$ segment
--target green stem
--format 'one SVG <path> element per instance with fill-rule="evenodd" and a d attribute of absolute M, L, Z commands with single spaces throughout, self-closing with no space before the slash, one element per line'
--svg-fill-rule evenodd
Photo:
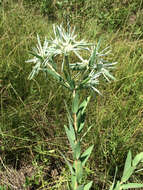
<path fill-rule="evenodd" d="M 68 56 L 66 54 L 65 59 L 66 68 L 69 74 L 69 75 L 71 79 L 71 74 L 70 69 Z"/>
<path fill-rule="evenodd" d="M 77 134 L 77 129 L 78 131 L 77 126 L 77 116 L 75 112 L 73 115 L 74 126 L 75 132 Z M 75 98 L 76 90 L 74 88 L 73 93 L 73 100 Z M 76 136 L 77 136 L 77 135 L 76 135 Z"/>
<path fill-rule="evenodd" d="M 78 141 L 77 130 L 78 130 L 77 125 L 77 117 L 76 113 L 73 113 L 73 121 L 75 133 L 76 138 L 75 143 L 76 145 Z M 75 163 L 75 171 L 77 171 L 77 164 L 78 160 L 76 158 Z M 78 185 L 78 181 L 76 181 L 74 189 L 76 190 L 77 189 L 79 184 Z M 73 93 L 73 100 L 75 97 L 76 91 L 74 88 Z"/>

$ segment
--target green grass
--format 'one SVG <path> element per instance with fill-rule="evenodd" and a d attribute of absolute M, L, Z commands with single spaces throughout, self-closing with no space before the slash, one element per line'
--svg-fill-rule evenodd
<path fill-rule="evenodd" d="M 22 169 L 28 167 L 35 168 L 35 172 L 28 174 L 25 182 L 26 188 L 45 189 L 66 189 L 66 183 L 69 178 L 68 169 L 58 151 L 66 152 L 70 155 L 69 147 L 65 134 L 63 126 L 67 121 L 65 107 L 63 101 L 68 96 L 68 92 L 60 87 L 49 78 L 47 81 L 41 73 L 35 80 L 28 81 L 28 76 L 31 71 L 32 65 L 24 62 L 30 58 L 29 52 L 36 43 L 36 33 L 40 35 L 41 39 L 52 34 L 52 27 L 53 21 L 47 16 L 42 16 L 36 5 L 31 6 L 10 2 L 1 7 L 0 18 L 0 99 L 0 156 L 1 160 L 0 165 L 0 175 L 4 176 L 0 180 L 0 184 L 8 186 L 12 189 L 11 185 L 17 185 L 10 179 L 13 175 L 13 170 L 22 171 L 26 175 Z M 109 84 L 101 83 L 100 88 L 104 96 L 93 95 L 92 99 L 88 108 L 87 116 L 87 128 L 93 122 L 94 126 L 87 136 L 84 146 L 85 150 L 89 144 L 95 144 L 94 150 L 86 168 L 86 178 L 94 181 L 93 189 L 109 189 L 109 185 L 113 180 L 116 164 L 119 169 L 118 178 L 121 175 L 128 150 L 131 149 L 134 155 L 142 150 L 143 140 L 143 87 L 143 72 L 142 70 L 143 58 L 142 54 L 143 50 L 141 37 L 143 32 L 135 34 L 135 31 L 142 31 L 137 19 L 132 28 L 127 22 L 123 24 L 122 29 L 109 26 L 103 27 L 102 22 L 108 22 L 103 19 L 100 26 L 100 19 L 95 19 L 93 12 L 88 13 L 90 6 L 90 1 L 86 1 L 85 11 L 76 12 L 76 7 L 73 1 L 70 9 L 74 8 L 75 11 L 70 19 L 72 23 L 77 25 L 77 29 L 80 34 L 79 38 L 83 37 L 88 40 L 97 42 L 100 36 L 102 39 L 103 48 L 109 44 L 112 46 L 113 59 L 118 61 L 117 69 L 113 72 L 118 80 Z M 57 19 L 53 22 L 62 22 L 62 17 L 61 9 L 56 10 Z M 126 18 L 132 10 L 132 7 L 141 8 L 133 3 L 130 8 L 126 7 Z M 133 176 L 134 181 L 142 181 L 142 173 Z M 10 169 L 9 181 L 4 183 L 3 178 Z M 100 8 L 104 5 L 100 5 Z"/>

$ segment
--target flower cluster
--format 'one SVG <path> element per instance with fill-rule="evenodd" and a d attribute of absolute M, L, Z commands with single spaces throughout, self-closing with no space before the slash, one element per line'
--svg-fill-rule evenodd
<path fill-rule="evenodd" d="M 100 51 L 100 40 L 96 46 L 83 40 L 80 41 L 76 40 L 77 36 L 75 33 L 75 28 L 72 29 L 69 25 L 67 31 L 60 25 L 53 25 L 53 30 L 54 36 L 49 40 L 45 39 L 43 46 L 41 44 L 39 36 L 37 35 L 38 44 L 36 48 L 34 48 L 31 54 L 35 57 L 26 62 L 32 62 L 36 64 L 33 69 L 29 77 L 31 79 L 41 70 L 50 74 L 56 79 L 64 86 L 70 89 L 73 88 L 79 89 L 86 88 L 90 88 L 99 93 L 96 87 L 99 83 L 99 77 L 102 75 L 109 83 L 111 79 L 115 79 L 109 71 L 113 69 L 116 63 L 116 62 L 112 63 L 107 61 L 105 58 L 110 52 L 109 47 L 105 48 L 104 50 Z M 58 70 L 59 66 L 57 67 L 56 61 L 55 57 L 59 57 L 57 56 L 62 56 L 62 60 L 61 67 L 60 71 Z M 74 53 L 78 60 L 74 63 L 69 63 L 69 57 L 71 53 Z M 88 59 L 84 59 L 82 56 L 84 50 L 89 57 Z M 66 72 L 64 68 L 66 64 L 71 72 Z"/>

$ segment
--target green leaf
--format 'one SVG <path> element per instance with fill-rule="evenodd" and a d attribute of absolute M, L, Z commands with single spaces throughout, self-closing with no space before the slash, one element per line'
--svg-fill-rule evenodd
<path fill-rule="evenodd" d="M 80 140 L 81 142 L 82 140 L 90 130 L 93 126 L 92 124 L 91 126 L 89 126 L 87 130 L 83 135 Z"/>
<path fill-rule="evenodd" d="M 78 186 L 79 187 L 75 190 L 84 190 L 84 186 L 82 185 Z"/>
<path fill-rule="evenodd" d="M 86 84 L 90 79 L 90 77 L 86 77 L 81 83 L 80 86 L 82 86 Z"/>
<path fill-rule="evenodd" d="M 137 188 L 142 188 L 143 186 L 143 184 L 133 183 L 127 183 L 129 184 L 124 184 L 121 186 L 123 190 L 124 189 Z"/>
<path fill-rule="evenodd" d="M 74 175 L 72 175 L 71 178 L 71 186 L 72 190 L 75 190 L 77 182 L 76 176 Z"/>
<path fill-rule="evenodd" d="M 122 184 L 123 183 L 127 181 L 131 176 L 133 173 L 135 169 L 135 167 L 130 167 L 127 171 L 126 169 L 126 174 L 125 172 L 122 178 L 121 179 Z"/>
<path fill-rule="evenodd" d="M 75 89 L 75 82 L 72 78 L 69 84 L 70 86 L 70 88 L 71 90 Z"/>
<path fill-rule="evenodd" d="M 73 135 L 75 140 L 76 138 L 75 131 L 73 125 L 71 121 L 69 119 L 69 129 L 72 134 L 72 137 Z"/>
<path fill-rule="evenodd" d="M 104 69 L 104 72 L 103 73 L 108 77 L 113 80 L 116 80 L 115 77 L 114 77 L 110 74 L 108 70 Z"/>
<path fill-rule="evenodd" d="M 121 188 L 121 184 L 118 180 L 117 183 L 114 189 L 115 190 L 120 190 Z"/>
<path fill-rule="evenodd" d="M 84 126 L 85 120 L 85 118 L 86 114 L 81 112 L 83 111 L 81 109 L 79 112 L 78 110 L 77 120 L 78 132 L 79 134 L 82 130 Z"/>
<path fill-rule="evenodd" d="M 66 125 L 64 125 L 68 138 L 72 139 L 74 142 L 76 139 L 75 135 L 74 130 L 69 130 Z"/>
<path fill-rule="evenodd" d="M 114 190 L 114 188 L 116 177 L 118 168 L 116 167 L 114 178 L 113 182 L 109 190 Z"/>
<path fill-rule="evenodd" d="M 82 119 L 77 123 L 79 123 L 78 132 L 79 134 L 81 132 L 84 126 L 84 121 L 82 121 Z"/>
<path fill-rule="evenodd" d="M 131 151 L 129 151 L 126 159 L 123 173 L 123 177 L 121 178 L 125 178 L 124 177 L 128 171 L 131 167 L 132 160 L 132 156 Z"/>
<path fill-rule="evenodd" d="M 47 68 L 44 70 L 48 73 L 54 78 L 62 85 L 66 88 L 68 88 L 69 90 L 70 87 L 68 83 L 55 71 L 54 72 L 54 67 L 53 70 Z"/>
<path fill-rule="evenodd" d="M 93 149 L 94 145 L 91 145 L 81 156 L 82 167 L 83 166 L 84 166 L 90 155 Z"/>
<path fill-rule="evenodd" d="M 73 97 L 72 107 L 72 111 L 73 113 L 77 113 L 79 104 L 79 96 L 77 92 L 76 93 L 74 99 Z"/>
<path fill-rule="evenodd" d="M 90 100 L 90 97 L 88 97 L 80 104 L 79 109 L 79 111 L 82 110 L 82 115 L 84 113 L 87 106 Z"/>
<path fill-rule="evenodd" d="M 73 151 L 74 157 L 73 155 L 74 159 L 77 159 L 78 160 L 80 156 L 81 150 L 80 142 L 77 142 L 77 143 L 74 148 L 74 153 Z"/>
<path fill-rule="evenodd" d="M 91 180 L 89 183 L 84 186 L 84 190 L 90 190 L 91 187 L 93 182 Z"/>
<path fill-rule="evenodd" d="M 75 164 L 76 175 L 78 183 L 82 183 L 81 182 L 83 175 L 83 168 L 82 164 L 80 160 L 76 160 L 74 164 Z"/>
<path fill-rule="evenodd" d="M 73 190 L 72 186 L 69 182 L 68 180 L 67 184 L 68 190 Z"/>
<path fill-rule="evenodd" d="M 138 154 L 137 154 L 132 162 L 133 167 L 134 166 L 137 166 L 139 162 L 141 162 L 143 159 L 143 152 L 142 152 Z"/>
<path fill-rule="evenodd" d="M 47 68 L 46 71 L 51 75 L 57 80 L 59 81 L 63 81 L 64 79 L 59 75 L 55 72 L 50 69 Z"/>
<path fill-rule="evenodd" d="M 95 47 L 89 62 L 89 65 L 90 67 L 93 66 L 93 65 L 95 62 L 96 55 L 97 51 L 96 47 Z"/>
<path fill-rule="evenodd" d="M 74 136 L 70 130 L 65 126 L 64 125 L 66 133 L 71 147 L 73 152 L 75 147 L 75 141 L 74 143 L 75 139 L 74 141 Z"/>
<path fill-rule="evenodd" d="M 66 80 L 70 87 L 70 89 L 74 89 L 74 85 L 72 80 L 68 72 L 64 70 L 64 72 L 63 70 Z"/>
<path fill-rule="evenodd" d="M 44 61 L 43 57 L 42 57 L 37 54 L 33 52 L 30 52 L 30 54 L 36 57 L 42 61 L 43 62 Z"/>
<path fill-rule="evenodd" d="M 100 38 L 99 40 L 96 47 L 95 47 L 90 59 L 89 64 L 90 67 L 94 65 L 92 64 L 95 64 L 95 60 L 99 49 L 100 48 L 101 40 Z"/>
<path fill-rule="evenodd" d="M 74 152 L 75 144 L 75 134 L 71 133 L 73 132 L 71 131 L 67 128 L 68 127 L 64 125 L 67 136 L 71 146 L 71 147 Z"/>
<path fill-rule="evenodd" d="M 75 174 L 74 170 L 72 166 L 66 158 L 61 152 L 59 152 L 62 156 L 67 164 L 72 175 L 76 175 Z"/>
<path fill-rule="evenodd" d="M 84 126 L 85 118 L 85 110 L 87 106 L 90 99 L 90 97 L 89 97 L 83 101 L 80 105 L 77 113 L 77 120 L 78 128 L 78 132 L 79 134 L 82 130 Z"/>
<path fill-rule="evenodd" d="M 71 111 L 70 111 L 66 102 L 65 100 L 64 102 L 66 107 L 68 119 L 70 123 L 73 123 L 73 120 Z"/>
<path fill-rule="evenodd" d="M 49 58 L 49 60 L 51 64 L 55 71 L 57 71 L 57 66 L 53 59 L 51 58 Z"/>

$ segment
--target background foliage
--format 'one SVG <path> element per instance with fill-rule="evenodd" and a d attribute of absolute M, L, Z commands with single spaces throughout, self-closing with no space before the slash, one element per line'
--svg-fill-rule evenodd
<path fill-rule="evenodd" d="M 69 176 L 68 170 L 62 157 L 59 155 L 58 150 L 66 151 L 70 156 L 63 126 L 67 122 L 65 107 L 63 103 L 64 97 L 68 96 L 68 92 L 60 87 L 49 78 L 46 82 L 42 74 L 31 82 L 27 79 L 32 67 L 29 63 L 25 63 L 29 56 L 29 52 L 36 42 L 36 36 L 37 32 L 43 41 L 45 36 L 50 36 L 52 33 L 52 24 L 64 22 L 70 20 L 71 24 L 76 26 L 79 36 L 90 41 L 98 41 L 100 36 L 102 39 L 102 46 L 104 47 L 110 44 L 113 52 L 112 59 L 118 61 L 118 66 L 115 73 L 117 81 L 110 84 L 100 84 L 103 97 L 93 95 L 91 102 L 87 111 L 87 128 L 92 122 L 94 126 L 88 135 L 83 148 L 87 148 L 90 144 L 94 144 L 94 149 L 88 165 L 86 169 L 86 178 L 94 181 L 94 185 L 93 189 L 109 189 L 110 184 L 113 180 L 116 165 L 118 165 L 118 179 L 122 173 L 126 156 L 129 149 L 131 149 L 134 155 L 142 150 L 143 138 L 142 129 L 143 131 L 143 73 L 142 69 L 143 59 L 143 46 L 142 42 L 143 30 L 141 23 L 143 18 L 142 8 L 143 4 L 143 0 L 124 0 L 122 1 L 104 0 L 96 2 L 91 0 L 69 1 L 42 1 L 34 0 L 30 1 L 2 0 L 0 8 L 0 102 L 0 184 L 4 186 L 9 186 L 11 190 L 15 187 L 21 188 L 23 185 L 27 189 L 64 189 Z M 142 173 L 134 175 L 131 180 L 143 182 Z"/>

